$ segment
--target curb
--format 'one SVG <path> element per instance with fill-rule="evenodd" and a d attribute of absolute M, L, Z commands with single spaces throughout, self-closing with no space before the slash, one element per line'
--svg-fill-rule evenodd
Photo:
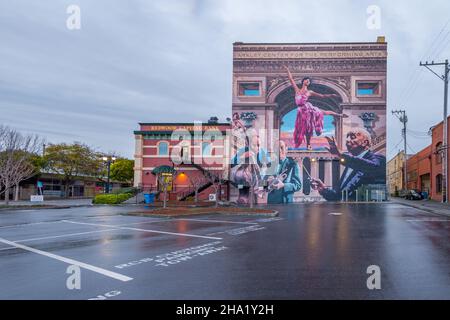
<path fill-rule="evenodd" d="M 64 206 L 52 205 L 33 206 L 29 205 L 26 205 L 22 206 L 13 206 L 5 208 L 0 208 L 0 212 L 3 211 L 22 210 L 34 210 L 53 209 L 64 209 L 80 207 L 90 207 L 93 205 L 68 205 Z"/>
<path fill-rule="evenodd" d="M 444 213 L 440 211 L 435 209 L 427 208 L 426 206 L 416 205 L 413 204 L 396 201 L 395 200 L 391 202 L 393 203 L 400 204 L 406 206 L 421 210 L 431 213 L 443 216 L 449 217 L 450 215 L 450 213 Z"/>
<path fill-rule="evenodd" d="M 245 216 L 260 217 L 258 216 L 265 217 L 275 217 L 279 215 L 279 211 L 275 211 L 271 213 L 254 213 L 250 212 L 240 213 L 228 213 L 216 212 L 212 211 L 212 212 L 205 213 L 205 212 L 201 213 L 179 214 L 163 214 L 141 213 L 132 213 L 134 212 L 120 214 L 120 215 L 127 216 L 151 217 L 153 217 L 174 218 L 183 217 L 195 216 L 206 215 L 212 215 L 214 214 L 230 216 Z"/>

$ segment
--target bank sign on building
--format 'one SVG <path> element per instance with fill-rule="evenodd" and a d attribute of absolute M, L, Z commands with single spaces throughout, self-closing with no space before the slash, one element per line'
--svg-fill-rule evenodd
<path fill-rule="evenodd" d="M 230 113 L 231 123 L 215 123 L 215 139 L 201 140 L 211 123 L 204 123 L 197 135 L 192 123 L 141 123 L 140 131 L 135 131 L 136 141 L 136 158 L 135 181 L 145 188 L 146 184 L 157 185 L 153 170 L 162 165 L 171 166 L 183 173 L 172 188 L 185 195 L 189 190 L 190 180 L 202 175 L 206 170 L 224 173 L 226 182 L 220 197 L 245 205 L 251 203 L 275 203 L 353 200 L 377 200 L 385 197 L 386 174 L 386 79 L 387 45 L 382 36 L 376 42 L 364 43 L 325 43 L 295 44 L 233 43 L 232 109 Z M 174 164 L 170 154 L 181 151 L 190 158 L 180 164 Z M 172 128 L 184 128 L 188 135 L 182 139 L 172 135 Z M 209 158 L 217 160 L 213 165 L 203 164 Z M 205 184 L 204 194 L 212 190 Z"/>

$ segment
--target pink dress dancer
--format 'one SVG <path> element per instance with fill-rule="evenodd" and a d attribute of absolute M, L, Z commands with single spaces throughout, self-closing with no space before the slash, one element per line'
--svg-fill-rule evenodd
<path fill-rule="evenodd" d="M 310 139 L 315 132 L 317 136 L 321 135 L 323 128 L 324 113 L 318 108 L 312 105 L 308 100 L 309 96 L 305 93 L 297 93 L 295 96 L 295 102 L 298 108 L 293 137 L 294 139 L 294 145 L 297 149 L 303 142 L 305 136 L 307 141 L 306 141 L 308 146 L 310 146 Z"/>
<path fill-rule="evenodd" d="M 331 115 L 335 117 L 347 117 L 347 114 L 340 114 L 330 110 L 322 110 L 314 106 L 308 101 L 310 96 L 313 96 L 319 98 L 327 98 L 340 97 L 336 94 L 321 94 L 308 89 L 311 83 L 311 79 L 308 77 L 303 78 L 299 87 L 295 82 L 293 77 L 288 67 L 284 65 L 284 67 L 287 72 L 289 80 L 295 92 L 295 103 L 297 106 L 297 115 L 295 123 L 293 138 L 294 140 L 294 147 L 296 148 L 300 147 L 305 137 L 307 148 L 308 150 L 312 150 L 310 141 L 315 131 L 318 136 L 322 134 L 324 122 L 324 115 Z"/>

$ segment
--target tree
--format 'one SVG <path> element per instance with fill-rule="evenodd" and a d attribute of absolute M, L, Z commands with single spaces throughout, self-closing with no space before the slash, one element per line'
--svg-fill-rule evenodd
<path fill-rule="evenodd" d="M 69 187 L 77 176 L 97 176 L 102 170 L 102 163 L 98 153 L 88 146 L 79 142 L 75 142 L 72 144 L 63 143 L 59 144 L 52 144 L 47 147 L 45 153 L 44 158 L 47 166 L 46 167 L 50 172 L 61 175 L 63 177 L 65 197 L 68 197 L 69 193 Z"/>
<path fill-rule="evenodd" d="M 164 175 L 163 173 L 159 173 L 157 179 L 158 179 L 158 183 L 163 192 L 164 197 L 163 200 L 163 208 L 166 208 L 167 206 L 167 194 L 168 188 L 172 183 L 172 175 Z M 173 176 L 175 176 L 177 172 L 173 172 Z"/>
<path fill-rule="evenodd" d="M 215 207 L 218 207 L 219 199 L 219 192 L 221 188 L 221 187 L 226 181 L 226 180 L 223 173 L 219 173 L 206 170 L 204 173 L 204 175 L 212 185 L 214 189 L 216 197 L 215 203 Z"/>
<path fill-rule="evenodd" d="M 111 166 L 111 179 L 118 181 L 131 183 L 132 184 L 134 176 L 134 160 L 124 159 L 119 159 L 114 162 Z"/>
<path fill-rule="evenodd" d="M 191 177 L 189 180 L 190 186 L 194 189 L 195 197 L 195 203 L 199 202 L 198 201 L 198 194 L 199 190 L 206 182 L 206 178 L 203 176 L 194 176 L 196 177 Z"/>
<path fill-rule="evenodd" d="M 9 205 L 9 196 L 11 188 L 15 186 L 16 190 L 15 195 L 15 200 L 17 201 L 19 197 L 19 183 L 29 178 L 38 173 L 38 152 L 43 142 L 43 140 L 36 135 L 24 135 L 13 129 L 4 126 L 0 126 L 0 194 L 5 193 L 5 203 Z"/>

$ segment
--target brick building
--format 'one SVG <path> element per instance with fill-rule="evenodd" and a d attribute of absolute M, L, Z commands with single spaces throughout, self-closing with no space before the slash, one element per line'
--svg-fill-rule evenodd
<path fill-rule="evenodd" d="M 408 189 L 419 189 L 417 190 L 428 192 L 431 199 L 438 201 L 442 201 L 443 197 L 444 183 L 442 172 L 442 166 L 443 152 L 446 150 L 443 146 L 443 122 L 441 122 L 430 129 L 432 139 L 431 144 L 408 159 L 407 164 L 408 185 Z M 447 159 L 447 166 L 450 167 L 450 159 Z M 450 141 L 450 136 L 448 138 Z"/>
<path fill-rule="evenodd" d="M 417 153 L 409 157 L 407 161 L 407 180 L 408 184 L 407 189 L 412 189 L 419 190 L 423 192 L 430 194 L 431 190 L 431 160 L 432 162 L 431 146 L 426 147 Z"/>
<path fill-rule="evenodd" d="M 208 199 L 209 194 L 215 193 L 211 183 L 204 178 L 204 173 L 208 171 L 226 178 L 228 172 L 227 141 L 226 137 L 227 131 L 230 127 L 230 123 L 220 123 L 212 121 L 207 123 L 140 123 L 139 131 L 134 131 L 135 139 L 135 174 L 134 183 L 136 187 L 140 187 L 145 190 L 162 191 L 157 177 L 159 170 L 166 168 L 172 168 L 176 173 L 167 172 L 168 177 L 171 181 L 168 191 L 171 200 L 182 200 L 194 195 L 194 189 L 193 184 L 195 180 L 201 180 L 202 185 L 199 191 L 199 200 Z M 222 185 L 219 193 L 222 200 L 228 199 L 228 185 Z"/>

